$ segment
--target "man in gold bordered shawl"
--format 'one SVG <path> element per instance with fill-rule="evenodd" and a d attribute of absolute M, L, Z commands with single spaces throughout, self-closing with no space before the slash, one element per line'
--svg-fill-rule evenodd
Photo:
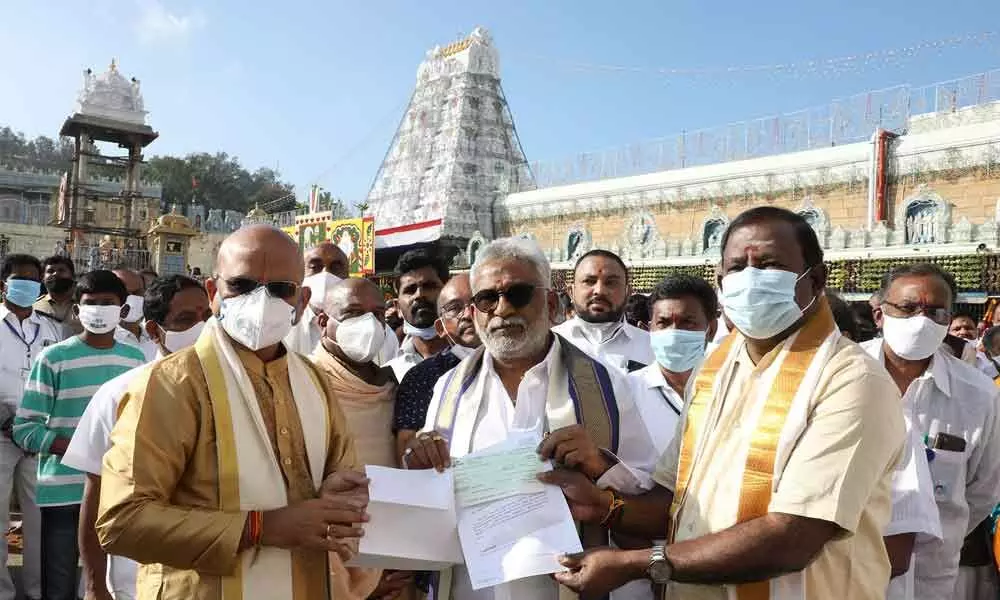
<path fill-rule="evenodd" d="M 124 409 L 112 433 L 112 446 L 104 458 L 101 501 L 97 529 L 104 550 L 142 562 L 137 583 L 138 598 L 145 600 L 268 600 L 277 599 L 308 600 L 330 598 L 327 552 L 350 558 L 366 517 L 367 478 L 352 469 L 356 466 L 354 447 L 330 383 L 316 367 L 280 344 L 310 298 L 308 290 L 302 288 L 302 263 L 297 247 L 287 235 L 271 226 L 250 226 L 231 235 L 220 247 L 215 277 L 206 282 L 214 313 L 194 347 L 170 355 L 137 378 L 122 401 Z"/>
<path fill-rule="evenodd" d="M 549 434 L 539 446 L 539 457 L 553 460 L 601 488 L 636 494 L 652 486 L 648 475 L 657 455 L 632 398 L 629 382 L 613 368 L 606 367 L 550 330 L 558 302 L 549 288 L 551 266 L 536 244 L 529 240 L 510 238 L 496 240 L 480 250 L 470 273 L 475 327 L 484 345 L 437 381 L 423 433 L 411 440 L 403 459 L 410 468 L 444 468 L 450 465 L 450 457 L 460 457 L 504 441 L 513 431 L 542 429 Z M 473 591 L 467 571 L 461 566 L 443 574 L 435 588 L 437 600 L 489 600 L 509 598 L 520 600 L 549 600 L 561 596 L 560 587 L 548 576 L 530 577 L 489 588 Z M 598 527 L 581 529 L 584 547 L 608 544 L 607 533 Z"/>
<path fill-rule="evenodd" d="M 624 498 L 624 507 L 609 524 L 612 530 L 655 539 L 667 532 L 667 545 L 626 551 L 602 549 L 562 559 L 569 572 L 555 575 L 559 581 L 591 598 L 639 578 L 664 586 L 667 598 L 689 600 L 883 600 L 891 569 L 881 537 L 890 517 L 890 482 L 904 444 L 905 425 L 896 389 L 885 371 L 837 330 L 824 293 L 826 275 L 820 246 L 812 228 L 800 215 L 775 207 L 759 207 L 737 216 L 723 236 L 720 278 L 724 311 L 735 328 L 699 369 L 678 432 L 657 466 L 654 490 L 642 496 Z M 562 485 L 576 517 L 591 521 L 602 519 L 608 501 L 587 482 L 564 472 L 555 472 L 542 478 Z"/>

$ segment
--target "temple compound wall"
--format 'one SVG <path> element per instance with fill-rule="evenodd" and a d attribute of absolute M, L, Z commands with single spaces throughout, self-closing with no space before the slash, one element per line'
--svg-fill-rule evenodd
<path fill-rule="evenodd" d="M 539 189 L 509 195 L 497 206 L 493 224 L 498 235 L 523 235 L 536 239 L 558 270 L 570 269 L 576 258 L 591 248 L 605 248 L 620 254 L 633 268 L 633 286 L 645 292 L 669 272 L 683 271 L 701 274 L 712 280 L 719 260 L 719 239 L 731 219 L 748 208 L 771 204 L 801 213 L 813 225 L 822 243 L 831 272 L 831 285 L 857 297 L 877 288 L 878 278 L 894 264 L 921 259 L 935 260 L 956 274 L 967 301 L 1000 291 L 994 276 L 1000 223 L 1000 102 L 944 113 L 933 113 L 910 118 L 908 131 L 900 136 L 875 132 L 871 141 L 741 161 L 665 171 L 651 174 Z M 465 254 L 471 260 L 484 238 L 475 235 Z"/>

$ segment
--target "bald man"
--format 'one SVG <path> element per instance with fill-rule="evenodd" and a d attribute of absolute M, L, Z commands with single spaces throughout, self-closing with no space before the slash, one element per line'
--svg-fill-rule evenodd
<path fill-rule="evenodd" d="M 156 354 L 156 346 L 142 326 L 142 320 L 146 285 L 145 280 L 139 272 L 125 267 L 120 267 L 111 271 L 124 283 L 128 295 L 126 301 L 129 308 L 115 332 L 115 340 L 135 346 L 142 350 L 147 362 L 152 361 Z"/>
<path fill-rule="evenodd" d="M 345 415 L 356 445 L 359 463 L 397 467 L 391 430 L 396 384 L 390 368 L 380 366 L 378 358 L 385 334 L 385 305 L 381 290 L 368 279 L 346 279 L 334 285 L 329 294 L 328 319 L 319 345 L 310 358 L 331 380 L 336 402 Z M 380 579 L 378 570 L 351 568 L 345 569 L 337 557 L 331 556 L 332 587 L 333 597 L 339 599 L 362 600 L 368 597 L 382 598 L 409 585 L 412 579 L 408 573 L 386 572 Z"/>
<path fill-rule="evenodd" d="M 280 342 L 308 302 L 309 292 L 302 288 L 302 263 L 297 247 L 286 234 L 271 226 L 250 226 L 233 233 L 220 247 L 214 278 L 206 282 L 213 313 L 194 347 L 175 352 L 137 377 L 122 400 L 123 410 L 111 436 L 112 445 L 103 459 L 101 504 L 96 527 L 104 550 L 142 563 L 137 582 L 138 598 L 172 600 L 196 598 L 207 600 L 288 598 L 298 600 L 329 597 L 328 551 L 351 559 L 366 516 L 367 479 L 356 471 L 355 448 L 328 378 L 307 360 L 286 350 Z"/>
<path fill-rule="evenodd" d="M 325 241 L 306 251 L 305 258 L 306 276 L 313 275 L 323 272 L 331 273 L 342 279 L 346 279 L 350 276 L 348 258 L 340 248 L 332 242 Z"/>

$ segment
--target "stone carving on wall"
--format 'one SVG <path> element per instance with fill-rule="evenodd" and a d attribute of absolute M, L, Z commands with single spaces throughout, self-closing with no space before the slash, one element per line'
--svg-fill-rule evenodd
<path fill-rule="evenodd" d="M 958 223 L 954 224 L 950 233 L 950 241 L 954 243 L 970 243 L 972 240 L 972 225 L 968 218 L 963 216 Z"/>
<path fill-rule="evenodd" d="M 905 244 L 930 244 L 947 242 L 947 231 L 950 220 L 949 207 L 942 197 L 925 185 L 920 185 L 915 193 L 902 202 L 896 216 L 897 227 L 902 227 L 905 232 Z"/>
<path fill-rule="evenodd" d="M 642 211 L 632 216 L 625 229 L 623 240 L 624 252 L 633 259 L 650 258 L 654 256 L 657 244 L 661 238 L 657 231 L 654 218 L 648 211 Z"/>
<path fill-rule="evenodd" d="M 847 248 L 847 233 L 842 227 L 836 227 L 831 233 L 829 247 L 835 250 L 841 250 Z"/>
<path fill-rule="evenodd" d="M 480 231 L 476 230 L 472 235 L 467 245 L 464 255 L 468 266 L 473 265 L 481 248 L 487 244 L 487 241 Z"/>
<path fill-rule="evenodd" d="M 985 243 L 989 245 L 993 245 L 997 244 L 998 229 L 997 222 L 988 220 L 978 227 L 976 241 L 980 243 Z"/>
<path fill-rule="evenodd" d="M 729 219 L 717 204 L 713 204 L 708 215 L 703 219 L 701 233 L 701 248 L 703 253 L 718 253 L 720 249 L 722 236 L 729 224 Z"/>
<path fill-rule="evenodd" d="M 574 261 L 591 249 L 592 245 L 592 235 L 583 223 L 577 223 L 570 227 L 566 235 L 562 250 L 565 252 L 566 260 Z"/>
<path fill-rule="evenodd" d="M 890 243 L 891 232 L 887 227 L 884 222 L 879 222 L 872 231 L 870 237 L 870 242 L 872 247 L 879 247 L 879 248 L 888 246 Z"/>

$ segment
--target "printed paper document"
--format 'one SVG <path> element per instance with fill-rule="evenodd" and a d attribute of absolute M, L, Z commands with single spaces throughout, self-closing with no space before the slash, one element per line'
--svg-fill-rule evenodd
<path fill-rule="evenodd" d="M 541 438 L 536 432 L 523 433 L 512 432 L 508 440 L 487 450 L 464 457 L 456 465 L 456 494 L 459 486 L 459 473 L 464 462 L 463 486 L 468 490 L 477 490 L 468 498 L 501 498 L 480 502 L 459 502 L 458 529 L 466 565 L 473 589 L 477 590 L 527 577 L 550 574 L 564 570 L 557 560 L 558 555 L 582 551 L 579 536 L 562 491 L 557 487 L 534 482 L 538 487 L 525 485 L 528 474 L 551 469 L 551 464 L 541 462 L 534 451 Z M 487 474 L 480 471 L 478 466 L 499 464 L 504 471 Z"/>

